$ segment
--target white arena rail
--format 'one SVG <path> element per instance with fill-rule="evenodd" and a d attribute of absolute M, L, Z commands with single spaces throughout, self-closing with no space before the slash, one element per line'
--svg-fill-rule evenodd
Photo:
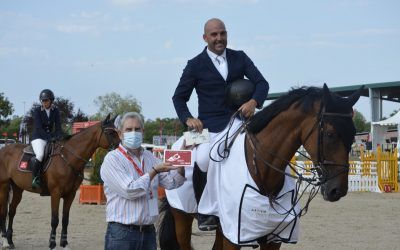
<path fill-rule="evenodd" d="M 376 162 L 371 162 L 351 161 L 350 164 L 350 168 L 348 180 L 348 192 L 381 192 L 379 188 L 378 182 L 378 178 L 376 168 Z M 296 161 L 297 165 L 303 167 L 298 169 L 299 173 L 303 173 L 303 168 L 308 168 L 312 167 L 312 163 L 308 161 Z M 300 187 L 300 191 L 305 189 L 309 189 L 311 187 L 307 187 L 307 183 L 303 182 Z"/>

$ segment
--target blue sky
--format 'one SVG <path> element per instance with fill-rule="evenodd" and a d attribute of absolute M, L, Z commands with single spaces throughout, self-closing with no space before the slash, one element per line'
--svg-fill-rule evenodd
<path fill-rule="evenodd" d="M 400 1 L 339 0 L 333 1 L 315 1 L 207 0 L 102 0 L 59 1 L 49 0 L 39 1 L 3 0 L 0 4 L 0 89 L 14 105 L 16 115 L 22 115 L 25 107 L 28 111 L 42 89 L 51 88 L 55 94 L 69 99 L 87 114 L 94 114 L 98 108 L 93 102 L 96 97 L 115 91 L 123 96 L 130 94 L 140 101 L 146 119 L 161 117 L 176 117 L 171 98 L 187 60 L 201 52 L 205 45 L 202 39 L 204 21 L 217 16 L 225 22 L 228 33 L 228 47 L 246 51 L 270 84 L 270 93 L 286 91 L 295 86 L 308 85 L 321 86 L 325 82 L 332 87 L 356 84 L 400 81 Z M 356 106 L 369 120 L 369 101 L 364 97 Z M 384 103 L 384 115 L 389 114 L 400 105 Z M 189 104 L 193 115 L 197 113 L 195 92 Z"/>

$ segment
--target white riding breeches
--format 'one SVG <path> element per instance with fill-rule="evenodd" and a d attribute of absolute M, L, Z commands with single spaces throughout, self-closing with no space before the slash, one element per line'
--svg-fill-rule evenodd
<path fill-rule="evenodd" d="M 196 150 L 196 157 L 195 161 L 199 167 L 202 172 L 207 172 L 209 165 L 210 159 L 209 154 L 215 138 L 218 133 L 213 133 L 211 132 L 209 133 L 210 137 L 210 142 L 206 143 L 203 143 L 197 146 L 194 150 Z"/>
<path fill-rule="evenodd" d="M 36 140 L 32 140 L 31 142 L 33 150 L 36 156 L 36 160 L 37 158 L 41 163 L 44 157 L 44 153 L 45 147 L 47 143 L 48 142 L 42 139 L 34 139 Z"/>

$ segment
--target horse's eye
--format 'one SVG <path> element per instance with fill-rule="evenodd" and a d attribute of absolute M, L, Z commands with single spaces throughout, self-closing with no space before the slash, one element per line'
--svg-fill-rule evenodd
<path fill-rule="evenodd" d="M 327 132 L 326 135 L 331 138 L 332 137 L 334 136 L 334 133 L 332 132 Z"/>

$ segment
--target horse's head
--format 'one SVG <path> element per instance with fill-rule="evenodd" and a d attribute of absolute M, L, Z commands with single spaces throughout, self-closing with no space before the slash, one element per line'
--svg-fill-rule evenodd
<path fill-rule="evenodd" d="M 116 148 L 119 144 L 120 143 L 120 139 L 117 132 L 115 127 L 114 122 L 117 116 L 113 117 L 115 118 L 110 119 L 110 114 L 108 114 L 108 115 L 101 123 L 102 135 L 99 142 L 99 146 L 106 149 L 112 149 Z"/>
<path fill-rule="evenodd" d="M 310 119 L 308 127 L 304 129 L 306 133 L 303 133 L 302 142 L 317 169 L 321 186 L 321 192 L 325 200 L 332 201 L 336 201 L 347 194 L 348 184 L 349 158 L 349 154 L 354 138 L 356 131 L 352 118 L 353 112 L 353 106 L 358 100 L 361 94 L 363 87 L 346 98 L 340 96 L 331 92 L 325 84 L 324 84 L 321 102 L 314 102 L 315 110 L 318 112 L 317 119 Z"/>

